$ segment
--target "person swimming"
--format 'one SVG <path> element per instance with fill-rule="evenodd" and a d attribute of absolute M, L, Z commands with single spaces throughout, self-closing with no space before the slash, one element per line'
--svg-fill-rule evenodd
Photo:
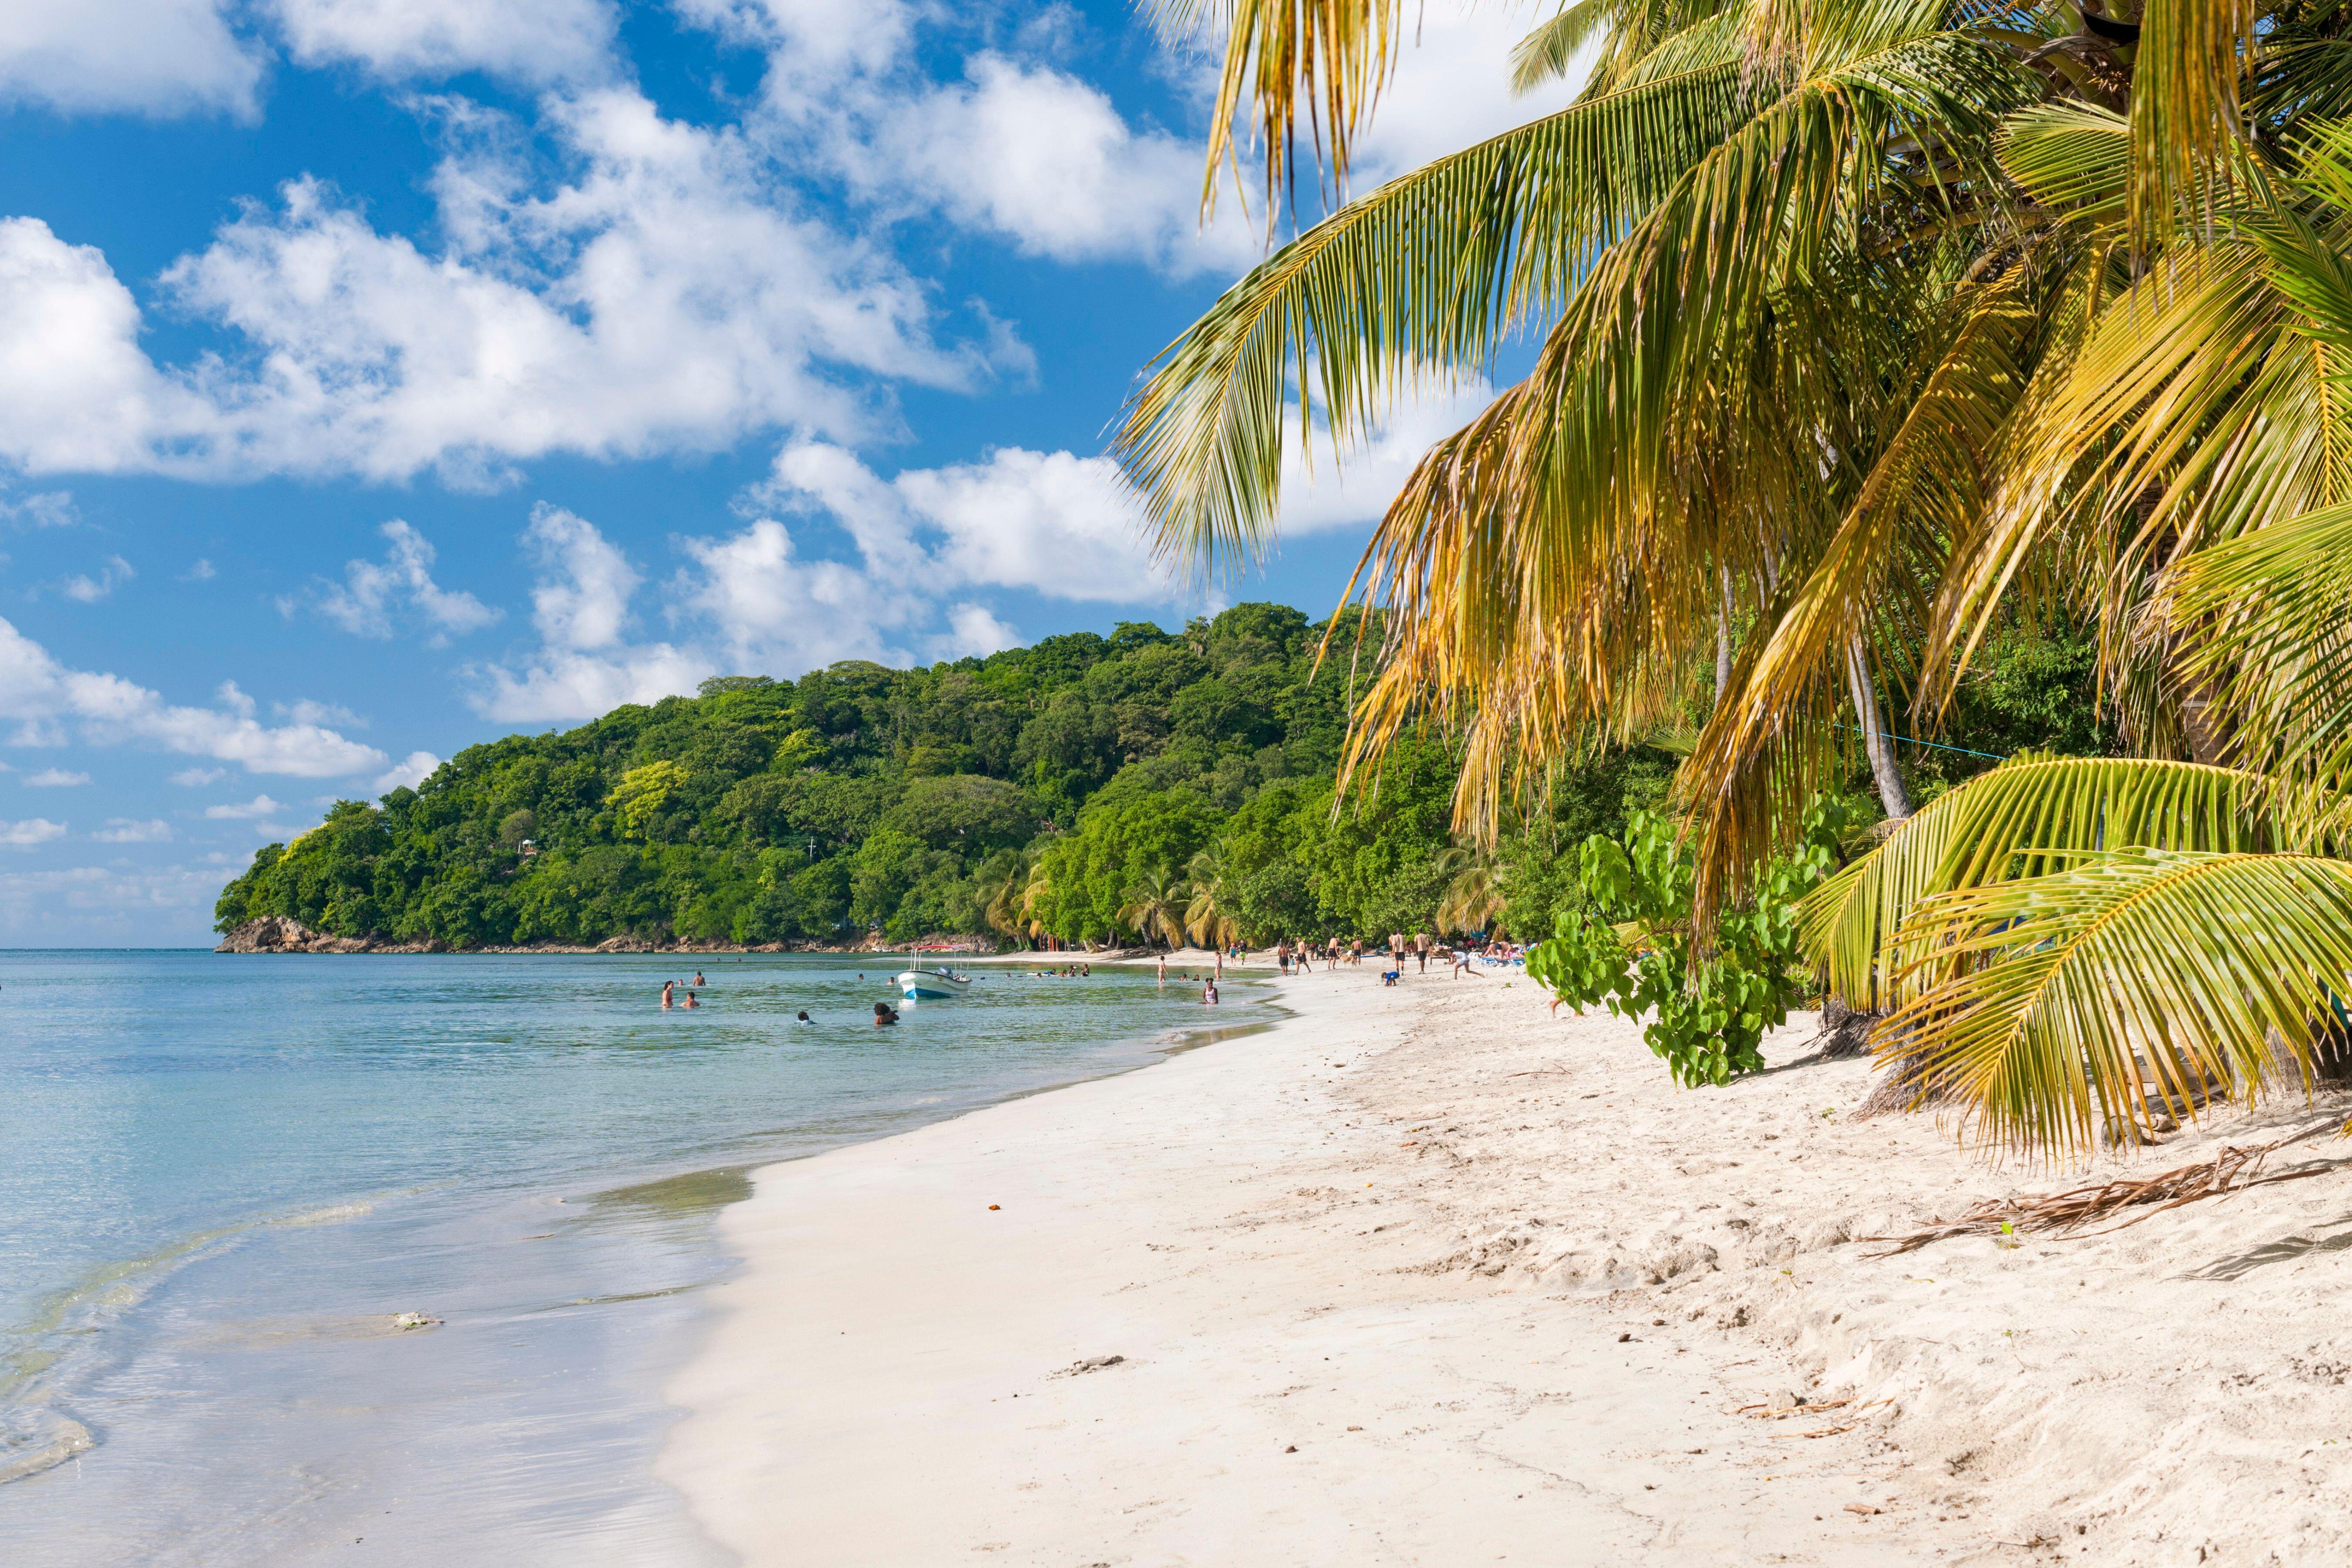
<path fill-rule="evenodd" d="M 886 1003 L 877 1002 L 874 1005 L 874 1025 L 878 1027 L 895 1025 L 899 1022 L 899 1014 L 891 1008 Z"/>
<path fill-rule="evenodd" d="M 814 1020 L 806 1010 L 802 1010 L 798 1014 L 795 1021 L 800 1024 L 813 1024 Z"/>
<path fill-rule="evenodd" d="M 685 1001 L 683 1005 L 686 1008 L 692 1009 L 701 1006 L 694 991 L 690 989 L 687 992 Z"/>
<path fill-rule="evenodd" d="M 662 1008 L 668 1009 L 675 1005 L 673 993 L 677 983 L 673 981 L 666 981 L 662 989 L 660 1005 Z"/>

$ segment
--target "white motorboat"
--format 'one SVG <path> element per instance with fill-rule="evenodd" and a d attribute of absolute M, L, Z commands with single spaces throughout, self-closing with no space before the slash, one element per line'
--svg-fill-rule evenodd
<path fill-rule="evenodd" d="M 971 978 L 949 971 L 927 969 L 909 969 L 895 976 L 905 998 L 925 1000 L 949 999 L 964 994 L 972 984 Z"/>

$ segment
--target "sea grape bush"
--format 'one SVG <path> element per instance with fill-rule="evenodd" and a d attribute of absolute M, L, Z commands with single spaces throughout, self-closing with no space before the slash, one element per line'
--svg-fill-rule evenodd
<path fill-rule="evenodd" d="M 1807 810 L 1801 844 L 1764 868 L 1748 903 L 1718 919 L 1711 948 L 1700 950 L 1691 930 L 1695 868 L 1670 820 L 1651 811 L 1631 813 L 1622 843 L 1599 834 L 1587 837 L 1578 850 L 1577 903 L 1559 915 L 1553 937 L 1529 950 L 1528 973 L 1580 1012 L 1598 1005 L 1624 1018 L 1650 1017 L 1643 1038 L 1681 1086 L 1719 1085 L 1763 1065 L 1758 1044 L 1811 988 L 1796 952 L 1796 903 L 1835 865 L 1837 839 L 1853 815 L 1844 802 L 1824 798 Z"/>

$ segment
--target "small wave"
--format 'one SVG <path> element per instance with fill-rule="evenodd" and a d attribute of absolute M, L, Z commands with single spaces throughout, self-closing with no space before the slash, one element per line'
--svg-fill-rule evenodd
<path fill-rule="evenodd" d="M 29 1477 L 62 1463 L 96 1446 L 87 1427 L 58 1412 L 37 1406 L 24 1406 L 12 1410 L 0 1409 L 0 1484 Z"/>
<path fill-rule="evenodd" d="M 96 1446 L 89 1428 L 47 1405 L 41 1380 L 61 1359 L 53 1342 L 59 1334 L 89 1335 L 102 1330 L 106 1321 L 138 1305 L 155 1284 L 173 1268 L 221 1243 L 260 1226 L 304 1226 L 344 1223 L 373 1212 L 373 1200 L 355 1200 L 289 1215 L 267 1215 L 189 1234 L 136 1257 L 100 1265 L 70 1284 L 35 1300 L 29 1319 L 0 1333 L 0 1484 L 39 1472 Z"/>

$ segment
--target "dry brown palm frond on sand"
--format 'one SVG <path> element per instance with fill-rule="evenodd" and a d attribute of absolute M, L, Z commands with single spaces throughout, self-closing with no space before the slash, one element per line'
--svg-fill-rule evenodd
<path fill-rule="evenodd" d="M 1964 1237 L 2052 1233 L 2066 1236 L 2134 1206 L 2147 1205 L 2146 1211 L 2110 1228 L 2122 1229 L 2171 1208 L 2263 1185 L 2329 1173 L 2348 1162 L 2332 1160 L 2269 1174 L 2259 1173 L 2264 1160 L 2276 1150 L 2306 1136 L 2308 1132 L 2259 1146 L 2226 1146 L 2214 1159 L 2178 1167 L 2141 1180 L 2115 1180 L 2040 1196 L 1992 1198 L 1974 1205 L 1958 1222 L 1935 1226 L 1906 1237 L 1861 1237 L 1862 1241 L 1895 1243 L 1891 1251 L 1874 1256 L 1893 1257 L 1917 1250 L 1935 1241 Z"/>

